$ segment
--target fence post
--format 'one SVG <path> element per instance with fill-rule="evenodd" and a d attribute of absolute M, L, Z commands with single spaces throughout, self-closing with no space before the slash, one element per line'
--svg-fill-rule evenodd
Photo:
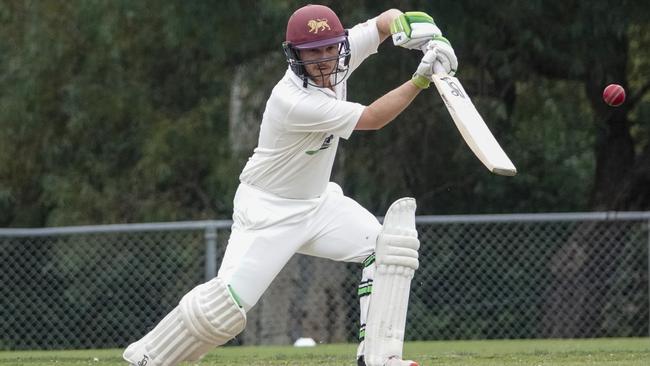
<path fill-rule="evenodd" d="M 217 230 L 215 224 L 209 223 L 206 227 L 204 235 L 205 243 L 205 281 L 208 281 L 216 276 L 217 272 L 216 266 L 217 248 Z"/>

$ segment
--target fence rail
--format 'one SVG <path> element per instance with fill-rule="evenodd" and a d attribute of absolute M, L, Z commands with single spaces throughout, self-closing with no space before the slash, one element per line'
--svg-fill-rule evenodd
<path fill-rule="evenodd" d="M 421 242 L 421 265 L 413 281 L 406 337 L 413 340 L 565 337 L 650 336 L 650 212 L 596 212 L 532 214 L 421 216 L 416 219 Z M 229 236 L 230 220 L 181 222 L 0 230 L 0 349 L 36 349 L 120 347 L 141 336 L 175 305 L 183 294 L 197 284 L 215 275 Z M 287 344 L 301 336 L 309 336 L 321 342 L 350 342 L 356 339 L 358 306 L 355 289 L 360 276 L 360 266 L 295 255 L 249 315 L 248 327 L 232 344 Z"/>

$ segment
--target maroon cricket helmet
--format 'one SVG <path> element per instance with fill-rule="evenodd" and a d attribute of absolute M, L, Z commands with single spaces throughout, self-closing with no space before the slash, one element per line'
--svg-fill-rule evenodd
<path fill-rule="evenodd" d="M 347 34 L 338 17 L 331 9 L 325 6 L 310 4 L 296 10 L 288 20 L 285 41 L 282 45 L 286 59 L 292 71 L 303 80 L 303 86 L 311 85 L 318 86 L 310 80 L 311 76 L 306 73 L 305 65 L 338 59 L 339 63 L 336 69 L 330 73 L 320 75 L 320 77 L 334 77 L 333 86 L 343 81 L 349 71 L 348 65 L 350 60 L 350 47 Z M 304 61 L 300 57 L 300 50 L 329 46 L 339 44 L 339 51 L 337 56 L 331 59 L 324 59 Z"/>
<path fill-rule="evenodd" d="M 327 6 L 309 4 L 295 11 L 290 18 L 287 25 L 286 36 L 286 42 L 290 43 L 295 49 L 303 49 L 316 48 L 344 42 L 346 39 L 346 33 L 337 15 Z"/>

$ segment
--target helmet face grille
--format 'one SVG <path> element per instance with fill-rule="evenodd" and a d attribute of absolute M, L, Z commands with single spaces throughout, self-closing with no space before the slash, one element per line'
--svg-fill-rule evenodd
<path fill-rule="evenodd" d="M 311 85 L 317 87 L 324 87 L 321 85 L 317 84 L 307 72 L 305 66 L 306 65 L 314 64 L 336 60 L 337 67 L 330 73 L 321 73 L 320 78 L 330 78 L 331 86 L 334 86 L 344 81 L 349 71 L 348 65 L 350 58 L 350 46 L 346 36 L 344 41 L 339 44 L 338 53 L 336 56 L 323 58 L 315 60 L 306 61 L 300 60 L 299 51 L 295 46 L 288 42 L 283 43 L 283 48 L 287 62 L 293 72 L 303 80 L 303 86 Z"/>

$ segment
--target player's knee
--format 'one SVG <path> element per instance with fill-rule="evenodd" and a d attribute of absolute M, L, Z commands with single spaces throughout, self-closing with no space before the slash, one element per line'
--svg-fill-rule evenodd
<path fill-rule="evenodd" d="M 377 239 L 376 254 L 376 259 L 377 265 L 395 265 L 410 268 L 415 270 L 419 267 L 418 252 L 420 244 L 415 229 L 415 200 L 411 198 L 403 198 L 393 203 L 386 214 L 383 225 L 382 230 Z"/>
<path fill-rule="evenodd" d="M 418 256 L 419 240 L 415 238 L 399 235 L 381 234 L 378 240 L 377 250 L 376 254 L 377 260 L 377 264 L 390 265 L 395 265 L 403 267 L 407 267 L 416 270 L 419 266 Z"/>
<path fill-rule="evenodd" d="M 245 329 L 246 321 L 246 315 L 244 310 L 240 305 L 234 292 L 218 277 L 196 287 L 183 297 L 180 303 L 181 316 L 188 330 L 201 341 L 217 346 L 225 343 Z"/>

